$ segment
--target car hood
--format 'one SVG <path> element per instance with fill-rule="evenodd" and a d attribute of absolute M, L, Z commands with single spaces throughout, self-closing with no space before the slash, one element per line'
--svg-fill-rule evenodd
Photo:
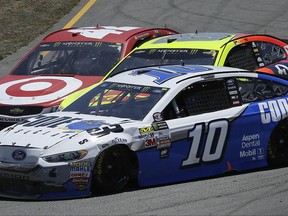
<path fill-rule="evenodd" d="M 111 132 L 124 132 L 123 126 L 127 128 L 127 124 L 129 124 L 129 128 L 138 126 L 144 123 L 127 119 L 111 117 L 97 116 L 68 112 L 57 112 L 52 114 L 43 115 L 33 118 L 28 119 L 11 127 L 3 129 L 0 133 L 0 146 L 12 146 L 47 149 L 59 143 L 63 143 L 67 140 L 71 141 L 71 139 L 81 141 L 81 137 L 90 137 L 91 134 L 94 137 L 102 137 L 109 134 Z M 90 130 L 90 134 L 86 131 Z"/>
<path fill-rule="evenodd" d="M 76 91 L 91 85 L 100 81 L 102 77 L 73 76 L 18 76 L 8 75 L 8 76 L 0 80 L 0 104 L 7 105 L 34 105 L 51 106 L 50 103 L 56 103 L 58 106 L 62 100 L 68 95 Z"/>

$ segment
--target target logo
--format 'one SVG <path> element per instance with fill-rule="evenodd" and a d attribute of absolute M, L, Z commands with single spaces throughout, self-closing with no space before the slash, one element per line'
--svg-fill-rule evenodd
<path fill-rule="evenodd" d="M 0 85 L 0 93 L 1 97 L 0 102 L 1 104 L 12 105 L 20 105 L 35 104 L 47 102 L 61 98 L 69 94 L 78 89 L 82 86 L 82 81 L 78 79 L 71 77 L 33 77 L 35 78 L 30 78 L 12 81 L 5 83 Z"/>

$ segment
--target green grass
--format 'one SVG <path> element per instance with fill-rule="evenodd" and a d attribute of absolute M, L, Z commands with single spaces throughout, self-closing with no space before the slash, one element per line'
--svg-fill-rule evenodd
<path fill-rule="evenodd" d="M 32 41 L 38 36 L 44 33 L 52 27 L 57 21 L 70 12 L 72 8 L 76 6 L 79 2 L 79 0 L 0 0 L 0 60 L 16 52 L 20 48 L 27 45 L 28 43 Z"/>

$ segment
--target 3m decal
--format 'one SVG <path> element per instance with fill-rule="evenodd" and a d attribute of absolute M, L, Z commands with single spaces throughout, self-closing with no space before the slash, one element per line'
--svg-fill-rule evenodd
<path fill-rule="evenodd" d="M 157 145 L 157 141 L 156 138 L 148 138 L 150 139 L 146 139 L 145 142 L 145 148 L 148 148 L 153 147 Z"/>
<path fill-rule="evenodd" d="M 182 168 L 186 168 L 191 166 L 198 165 L 202 162 L 215 162 L 219 160 L 223 156 L 224 152 L 224 148 L 226 141 L 228 133 L 229 126 L 229 122 L 226 120 L 216 120 L 218 121 L 213 121 L 208 124 L 208 129 L 206 141 L 202 139 L 206 136 L 205 129 L 205 124 L 196 124 L 192 130 L 188 132 L 188 139 L 191 140 L 191 145 L 190 149 L 189 154 L 186 159 L 182 161 Z M 202 148 L 201 143 L 204 146 Z M 203 151 L 200 150 L 203 148 Z"/>

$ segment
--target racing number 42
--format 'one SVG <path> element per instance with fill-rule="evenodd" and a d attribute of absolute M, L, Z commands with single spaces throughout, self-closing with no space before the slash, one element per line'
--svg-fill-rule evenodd
<path fill-rule="evenodd" d="M 188 132 L 188 139 L 191 140 L 191 144 L 189 154 L 186 159 L 182 161 L 181 168 L 187 168 L 191 166 L 199 165 L 201 162 L 208 163 L 217 161 L 221 158 L 224 153 L 224 148 L 226 141 L 228 133 L 229 126 L 229 122 L 223 119 L 223 120 L 212 121 L 208 125 L 208 129 L 207 133 L 206 140 L 202 141 L 204 137 L 205 133 L 205 123 L 197 124 L 192 130 Z M 204 148 L 203 151 L 200 149 Z"/>

